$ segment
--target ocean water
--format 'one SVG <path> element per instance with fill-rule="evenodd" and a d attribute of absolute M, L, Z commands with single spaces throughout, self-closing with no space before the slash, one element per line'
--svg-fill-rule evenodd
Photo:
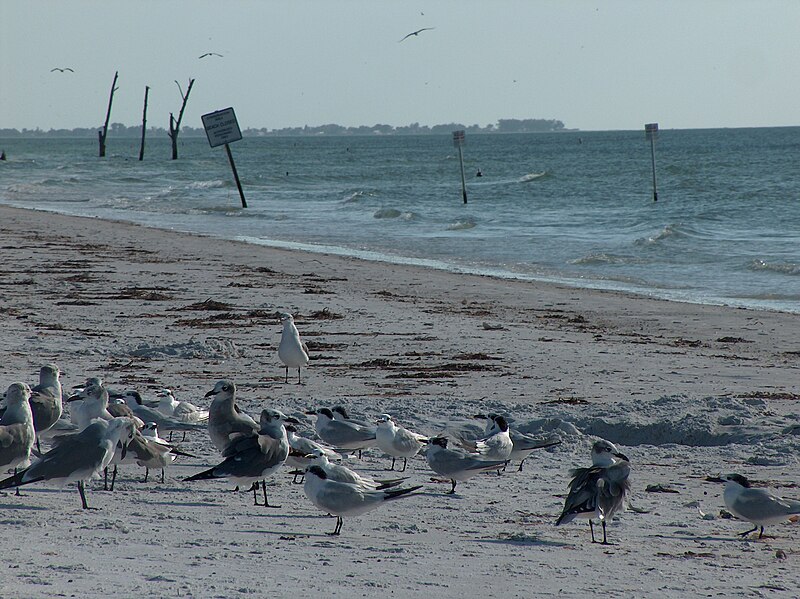
<path fill-rule="evenodd" d="M 653 202 L 650 146 L 642 131 L 467 136 L 464 151 L 468 204 L 462 202 L 458 155 L 449 136 L 416 136 L 247 138 L 231 146 L 249 207 L 243 210 L 224 149 L 209 147 L 205 138 L 183 138 L 178 161 L 171 161 L 167 139 L 149 139 L 144 162 L 138 162 L 138 139 L 108 139 L 108 157 L 98 159 L 95 139 L 0 139 L 9 160 L 0 163 L 0 202 L 21 207 L 131 221 L 149 226 L 204 233 L 256 243 L 507 277 L 554 281 L 576 286 L 623 290 L 666 299 L 800 312 L 800 128 L 662 130 L 655 144 L 659 202 Z"/>

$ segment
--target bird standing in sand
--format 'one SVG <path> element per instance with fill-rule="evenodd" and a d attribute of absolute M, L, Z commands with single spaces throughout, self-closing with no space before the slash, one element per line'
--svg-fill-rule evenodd
<path fill-rule="evenodd" d="M 398 43 L 402 42 L 403 41 L 412 36 L 417 36 L 422 32 L 428 30 L 432 30 L 436 28 L 432 27 L 428 27 L 426 28 L 422 28 L 413 32 L 410 33 L 403 37 Z"/>
<path fill-rule="evenodd" d="M 603 530 L 603 539 L 602 544 L 607 545 L 606 530 L 606 521 L 611 520 L 616 512 L 624 508 L 626 497 L 630 490 L 630 483 L 628 479 L 630 472 L 630 461 L 611 442 L 600 440 L 594 443 L 591 453 L 593 466 L 586 468 L 577 468 L 571 471 L 572 479 L 569 486 L 569 491 L 562 513 L 556 522 L 556 526 L 570 522 L 577 517 L 588 519 L 593 543 L 595 543 L 592 520 L 600 519 Z"/>
<path fill-rule="evenodd" d="M 285 366 L 285 382 L 288 383 L 288 376 L 289 368 L 297 368 L 298 372 L 298 384 L 301 384 L 301 368 L 307 366 L 309 362 L 309 355 L 307 346 L 301 341 L 299 333 L 294 323 L 294 319 L 292 315 L 288 313 L 284 313 L 280 316 L 283 327 L 281 339 L 278 350 L 278 357 Z"/>
<path fill-rule="evenodd" d="M 27 465 L 35 439 L 33 417 L 29 403 L 31 395 L 31 389 L 27 384 L 19 382 L 11 385 L 6 393 L 8 407 L 0 420 L 0 469 L 6 470 L 12 468 L 16 471 L 18 464 Z M 17 487 L 17 496 L 20 491 Z"/>
<path fill-rule="evenodd" d="M 765 525 L 778 523 L 786 520 L 795 515 L 800 515 L 800 501 L 779 497 L 762 488 L 752 488 L 749 480 L 743 476 L 736 474 L 728 474 L 723 478 L 727 481 L 723 496 L 727 509 L 737 518 L 754 524 L 754 528 L 738 534 L 743 537 L 760 529 L 758 539 L 762 538 Z"/>
<path fill-rule="evenodd" d="M 392 464 L 389 470 L 394 470 L 395 463 L 397 458 L 403 458 L 404 462 L 400 472 L 405 472 L 407 464 L 407 459 L 416 455 L 424 447 L 428 440 L 425 436 L 411 431 L 396 424 L 388 414 L 384 414 L 377 420 L 376 439 L 378 447 L 392 458 Z"/>

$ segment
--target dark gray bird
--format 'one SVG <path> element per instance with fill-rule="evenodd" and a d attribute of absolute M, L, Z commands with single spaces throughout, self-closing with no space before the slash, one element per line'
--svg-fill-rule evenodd
<path fill-rule="evenodd" d="M 630 461 L 611 442 L 600 440 L 594 443 L 591 453 L 593 466 L 586 468 L 577 468 L 571 471 L 572 479 L 569 486 L 569 491 L 562 513 L 556 522 L 556 526 L 570 522 L 576 518 L 583 518 L 589 521 L 593 544 L 595 542 L 592 519 L 600 519 L 603 529 L 603 544 L 608 544 L 606 536 L 606 521 L 611 520 L 616 512 L 624 508 L 626 497 L 630 490 L 630 483 L 628 479 L 630 472 Z"/>
<path fill-rule="evenodd" d="M 433 27 L 428 27 L 426 28 L 422 28 L 408 34 L 401 39 L 398 43 L 403 41 L 408 38 L 412 36 L 417 36 L 423 31 L 436 29 Z"/>
<path fill-rule="evenodd" d="M 210 56 L 223 57 L 221 54 L 213 52 L 207 52 L 198 57 L 200 59 Z"/>
<path fill-rule="evenodd" d="M 74 73 L 73 69 L 68 67 L 62 68 L 56 67 L 50 70 L 50 72 L 56 72 L 54 71 L 62 72 L 62 73 L 67 71 L 70 72 Z"/>

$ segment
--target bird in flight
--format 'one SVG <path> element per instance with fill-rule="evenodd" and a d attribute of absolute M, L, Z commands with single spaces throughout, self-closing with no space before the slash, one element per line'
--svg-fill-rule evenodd
<path fill-rule="evenodd" d="M 416 36 L 423 31 L 435 29 L 434 27 L 429 27 L 427 28 L 423 28 L 415 31 L 408 34 L 397 43 L 399 43 L 412 36 Z"/>
<path fill-rule="evenodd" d="M 53 72 L 58 71 L 64 73 L 62 72 L 68 71 L 74 73 L 74 70 L 71 68 L 67 67 L 63 68 L 56 67 L 50 70 L 52 71 L 49 72 Z"/>
<path fill-rule="evenodd" d="M 213 52 L 207 52 L 198 57 L 200 59 L 201 59 L 208 56 L 212 56 L 223 57 L 221 54 Z"/>

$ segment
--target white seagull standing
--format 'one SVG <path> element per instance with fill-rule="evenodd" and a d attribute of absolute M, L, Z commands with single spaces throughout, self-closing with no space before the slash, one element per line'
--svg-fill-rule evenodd
<path fill-rule="evenodd" d="M 630 472 L 630 463 L 627 457 L 618 451 L 615 445 L 605 440 L 598 440 L 593 445 L 591 453 L 593 466 L 586 468 L 576 468 L 571 471 L 572 479 L 569 485 L 569 491 L 562 513 L 555 523 L 556 526 L 570 522 L 577 517 L 588 519 L 593 543 L 595 543 L 592 520 L 600 519 L 603 530 L 603 544 L 608 544 L 606 536 L 606 521 L 611 520 L 616 512 L 624 508 L 627 495 L 630 490 L 630 483 L 628 479 Z"/>
<path fill-rule="evenodd" d="M 392 457 L 392 464 L 389 470 L 394 470 L 396 459 L 402 457 L 404 461 L 403 467 L 399 472 L 405 472 L 407 464 L 407 459 L 416 455 L 424 447 L 428 440 L 425 436 L 414 432 L 397 425 L 388 414 L 383 414 L 377 421 L 376 438 L 377 444 L 380 449 Z"/>
<path fill-rule="evenodd" d="M 754 528 L 738 534 L 744 537 L 755 531 L 760 529 L 758 538 L 762 538 L 765 525 L 774 524 L 787 520 L 792 516 L 800 514 L 800 501 L 779 497 L 762 488 L 752 488 L 748 479 L 738 474 L 729 474 L 724 477 L 727 482 L 723 495 L 724 501 L 729 511 L 738 519 L 752 523 Z"/>
<path fill-rule="evenodd" d="M 294 319 L 292 315 L 288 313 L 282 313 L 281 320 L 283 327 L 282 334 L 278 349 L 278 357 L 285 366 L 285 382 L 288 383 L 288 378 L 289 368 L 297 368 L 298 372 L 298 384 L 301 384 L 301 368 L 307 366 L 309 362 L 309 355 L 307 346 L 301 341 L 299 333 L 294 323 Z"/>
<path fill-rule="evenodd" d="M 343 516 L 357 516 L 381 507 L 387 501 L 406 496 L 422 487 L 418 486 L 399 489 L 377 490 L 368 490 L 356 484 L 335 481 L 330 479 L 325 471 L 320 466 L 312 465 L 307 468 L 304 489 L 305 494 L 314 505 L 320 509 L 337 516 L 337 521 L 334 531 L 326 534 L 333 536 L 340 534 L 343 522 Z"/>

